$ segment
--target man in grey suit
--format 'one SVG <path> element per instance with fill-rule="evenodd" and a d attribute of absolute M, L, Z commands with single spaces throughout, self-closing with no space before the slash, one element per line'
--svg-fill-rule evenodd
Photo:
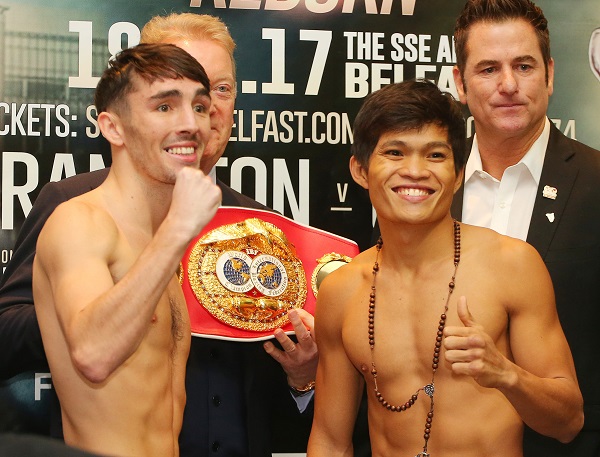
<path fill-rule="evenodd" d="M 597 287 L 600 276 L 600 152 L 565 137 L 546 117 L 549 98 L 553 93 L 554 62 L 551 57 L 547 22 L 541 9 L 528 0 L 468 0 L 456 23 L 455 36 L 457 59 L 454 76 L 460 100 L 468 106 L 474 118 L 476 134 L 470 143 L 470 153 L 465 170 L 464 186 L 454 197 L 452 215 L 466 223 L 488 227 L 505 234 L 528 241 L 539 251 L 551 275 L 555 290 L 558 313 L 572 352 L 584 402 L 585 425 L 575 440 L 567 445 L 525 430 L 524 453 L 525 457 L 582 456 L 600 456 L 600 367 L 597 354 L 597 323 L 600 319 L 600 298 Z"/>

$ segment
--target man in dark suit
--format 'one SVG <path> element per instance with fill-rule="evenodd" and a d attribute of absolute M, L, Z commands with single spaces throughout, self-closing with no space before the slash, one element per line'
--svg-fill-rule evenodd
<path fill-rule="evenodd" d="M 549 97 L 553 93 L 554 62 L 550 56 L 549 32 L 543 12 L 529 0 L 468 0 L 456 23 L 455 36 L 457 59 L 454 75 L 460 100 L 468 106 L 474 118 L 476 134 L 472 140 L 463 188 L 455 195 L 452 211 L 454 216 L 464 222 L 491 228 L 501 233 L 526 240 L 536 248 L 546 264 L 554 284 L 558 313 L 573 355 L 584 404 L 585 424 L 579 435 L 570 444 L 562 444 L 526 429 L 524 441 L 525 457 L 582 456 L 600 456 L 600 367 L 597 354 L 597 323 L 600 318 L 600 297 L 597 286 L 600 275 L 600 185 L 600 152 L 565 137 L 546 117 Z"/>
<path fill-rule="evenodd" d="M 310 415 L 301 416 L 298 409 L 304 409 L 312 394 L 309 381 L 314 380 L 317 357 L 316 346 L 311 337 L 297 343 L 281 332 L 276 332 L 276 337 L 285 352 L 270 344 L 225 342 L 218 340 L 194 338 L 188 362 L 186 380 L 187 402 L 180 442 L 181 455 L 202 456 L 217 453 L 229 456 L 270 457 L 272 452 L 301 451 L 305 449 L 311 422 Z M 101 170 L 45 185 L 21 230 L 12 258 L 0 283 L 0 345 L 7 350 L 0 351 L 0 374 L 3 380 L 24 370 L 48 370 L 35 315 L 31 289 L 31 271 L 37 237 L 46 219 L 60 203 L 97 187 L 106 178 L 107 170 Z M 233 125 L 233 107 L 235 99 L 235 68 L 233 58 L 234 43 L 224 24 L 215 17 L 193 14 L 175 14 L 165 18 L 156 17 L 142 31 L 142 42 L 166 42 L 182 47 L 202 63 L 211 81 L 211 122 L 213 135 L 204 152 L 201 167 L 208 174 L 223 153 Z M 240 194 L 217 180 L 222 192 L 222 205 L 227 206 L 241 206 L 265 209 L 264 205 Z M 312 321 L 303 314 L 296 313 L 290 318 L 299 337 L 312 329 Z"/>

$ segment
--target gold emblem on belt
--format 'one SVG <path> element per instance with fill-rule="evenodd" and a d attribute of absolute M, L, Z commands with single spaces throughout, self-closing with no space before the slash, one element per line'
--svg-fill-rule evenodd
<path fill-rule="evenodd" d="M 282 231 L 274 225 L 256 218 L 251 218 L 240 222 L 222 226 L 207 233 L 194 244 L 189 256 L 187 272 L 190 284 L 198 303 L 217 319 L 236 328 L 255 331 L 267 331 L 283 326 L 288 322 L 287 311 L 292 308 L 300 308 L 304 306 L 307 292 L 305 272 L 302 263 L 296 256 L 295 248 Z"/>

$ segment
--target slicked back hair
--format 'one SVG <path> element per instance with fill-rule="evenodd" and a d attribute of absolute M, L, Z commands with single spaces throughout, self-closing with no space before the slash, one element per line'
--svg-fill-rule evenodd
<path fill-rule="evenodd" d="M 546 83 L 548 83 L 548 67 L 551 56 L 548 22 L 541 9 L 529 0 L 468 0 L 461 13 L 457 19 L 454 32 L 457 66 L 464 81 L 464 70 L 468 56 L 467 45 L 470 27 L 477 22 L 499 23 L 511 20 L 523 19 L 533 27 L 537 36 L 546 72 Z"/>

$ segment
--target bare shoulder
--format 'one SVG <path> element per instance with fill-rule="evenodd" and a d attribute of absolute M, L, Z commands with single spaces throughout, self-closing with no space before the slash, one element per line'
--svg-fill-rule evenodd
<path fill-rule="evenodd" d="M 375 248 L 371 248 L 355 256 L 352 261 L 329 274 L 324 280 L 319 290 L 319 295 L 339 294 L 343 294 L 347 291 L 351 291 L 360 284 L 367 274 L 370 276 L 375 256 Z"/>
<path fill-rule="evenodd" d="M 319 289 L 317 302 L 318 306 L 317 310 L 327 307 L 327 314 L 334 311 L 336 308 L 342 311 L 345 305 L 352 302 L 352 298 L 356 295 L 357 291 L 363 288 L 368 284 L 372 277 L 372 268 L 376 253 L 375 248 L 371 248 L 356 256 L 352 261 L 329 274 L 323 281 Z"/>
<path fill-rule="evenodd" d="M 67 247 L 71 251 L 84 252 L 88 250 L 109 248 L 106 243 L 111 244 L 118 236 L 118 227 L 108 211 L 101 202 L 95 190 L 64 202 L 57 206 L 46 222 L 38 238 L 37 251 L 42 257 L 54 257 L 57 253 L 65 252 Z"/>
<path fill-rule="evenodd" d="M 535 248 L 526 242 L 521 240 L 504 235 L 499 234 L 493 230 L 469 225 L 467 224 L 461 224 L 463 236 L 463 246 L 471 255 L 484 261 L 492 261 L 497 267 L 506 266 L 511 269 L 520 268 L 543 264 L 542 260 Z"/>
<path fill-rule="evenodd" d="M 343 325 L 358 297 L 362 298 L 369 295 L 365 292 L 365 288 L 369 288 L 372 275 L 372 268 L 376 250 L 372 248 L 356 256 L 352 261 L 329 274 L 323 281 L 318 291 L 315 316 L 315 322 L 317 342 L 323 348 L 331 346 L 338 346 L 342 340 L 341 334 Z"/>
<path fill-rule="evenodd" d="M 505 305 L 511 311 L 543 302 L 550 305 L 554 303 L 552 283 L 547 269 L 539 254 L 533 246 L 521 240 L 499 234 L 492 230 L 467 225 L 463 225 L 463 253 L 468 274 L 473 278 L 477 278 L 477 282 L 489 291 L 493 290 Z"/>

